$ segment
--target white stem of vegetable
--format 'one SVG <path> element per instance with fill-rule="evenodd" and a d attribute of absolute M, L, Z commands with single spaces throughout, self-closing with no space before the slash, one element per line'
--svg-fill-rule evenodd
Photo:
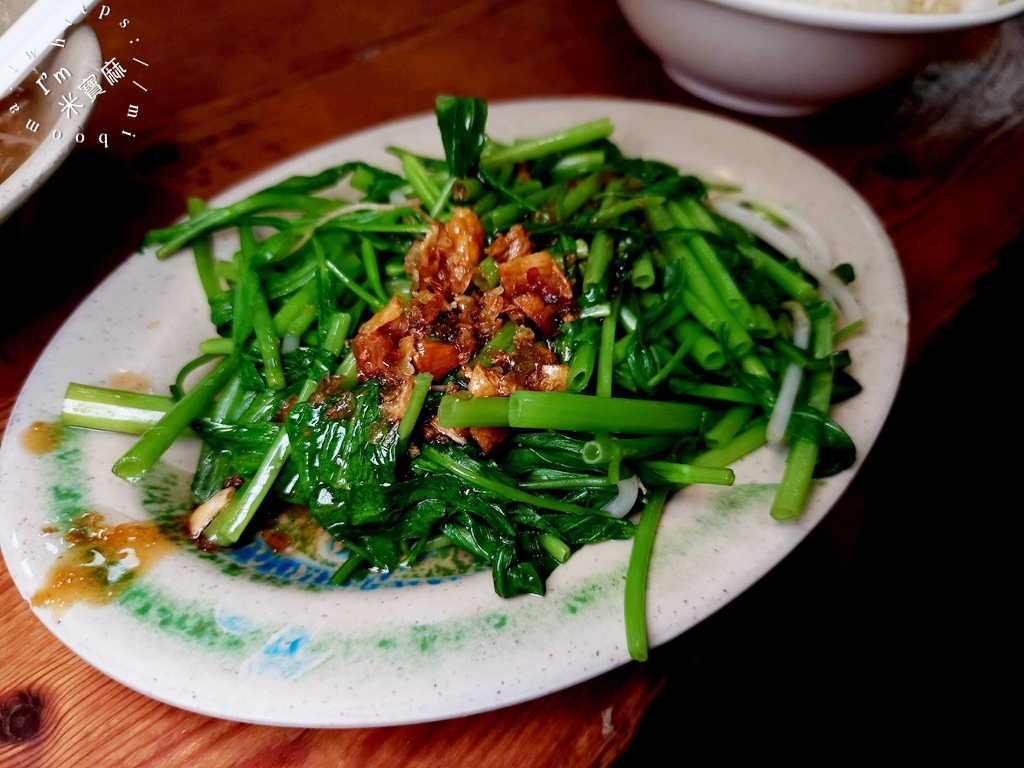
<path fill-rule="evenodd" d="M 286 354 L 293 351 L 301 346 L 301 338 L 293 334 L 288 334 L 282 338 L 281 349 L 282 354 Z"/>
<path fill-rule="evenodd" d="M 638 477 L 634 476 L 618 481 L 618 494 L 601 508 L 612 517 L 621 518 L 628 514 L 634 507 L 639 492 L 640 484 Z"/>
<path fill-rule="evenodd" d="M 769 444 L 781 443 L 785 435 L 802 378 L 803 369 L 795 363 L 790 363 L 785 370 L 778 395 L 766 428 L 766 437 Z M 793 341 L 794 345 L 805 351 L 809 345 L 811 324 L 810 320 L 800 305 L 795 302 L 787 302 L 786 306 L 792 316 L 794 324 Z"/>

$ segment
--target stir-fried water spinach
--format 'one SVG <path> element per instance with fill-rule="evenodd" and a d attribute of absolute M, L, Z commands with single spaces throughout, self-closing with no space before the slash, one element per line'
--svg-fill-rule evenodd
<path fill-rule="evenodd" d="M 605 119 L 502 145 L 487 134 L 487 104 L 483 100 L 443 96 L 434 106 L 445 157 L 434 159 L 391 146 L 400 173 L 357 161 L 286 180 L 228 206 L 211 208 L 194 199 L 184 220 L 145 237 L 159 260 L 191 248 L 217 333 L 201 343 L 167 396 L 139 395 L 80 384 L 69 385 L 62 416 L 67 424 L 140 435 L 112 470 L 127 481 L 139 480 L 186 431 L 203 440 L 193 483 L 192 534 L 206 546 L 231 547 L 281 505 L 302 505 L 349 553 L 334 579 L 339 584 L 375 569 L 393 571 L 426 556 L 443 541 L 490 565 L 498 595 L 544 594 L 547 576 L 584 544 L 633 539 L 626 589 L 626 630 L 631 656 L 646 659 L 645 584 L 657 521 L 670 494 L 691 483 L 732 484 L 732 462 L 771 441 L 789 455 L 770 514 L 781 521 L 800 516 L 813 480 L 850 467 L 856 447 L 828 413 L 832 404 L 859 391 L 838 342 L 861 322 L 841 315 L 830 289 L 843 283 L 833 274 L 828 279 L 716 208 L 706 182 L 659 161 L 623 156 Z M 210 238 L 228 230 L 238 237 L 227 258 L 216 256 Z M 782 232 L 786 225 L 746 206 L 743 212 Z"/>

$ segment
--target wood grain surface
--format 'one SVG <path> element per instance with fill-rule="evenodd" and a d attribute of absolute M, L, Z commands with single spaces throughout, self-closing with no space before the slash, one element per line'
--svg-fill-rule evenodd
<path fill-rule="evenodd" d="M 911 366 L 965 306 L 1002 249 L 1021 234 L 1024 222 L 1024 21 L 1018 19 L 974 37 L 911 79 L 810 118 L 776 121 L 732 114 L 693 99 L 673 84 L 625 25 L 612 0 L 532 0 L 358 3 L 341 1 L 183 0 L 168 5 L 145 0 L 109 0 L 88 15 L 105 52 L 138 53 L 132 77 L 144 88 L 123 88 L 100 101 L 84 141 L 54 177 L 0 229 L 0 253 L 10 266 L 12 253 L 30 254 L 32 302 L 5 302 L 0 312 L 0 429 L 37 356 L 77 303 L 133 250 L 143 232 L 181 215 L 187 196 L 208 197 L 304 149 L 389 119 L 431 110 L 437 93 L 472 94 L 492 101 L 539 96 L 600 95 L 662 101 L 730 116 L 792 142 L 829 165 L 852 184 L 876 210 L 896 245 L 906 277 L 911 313 Z M 0 766 L 355 766 L 610 766 L 620 759 L 672 674 L 672 663 L 632 664 L 555 694 L 491 713 L 407 727 L 324 730 L 285 729 L 226 722 L 170 707 L 127 689 L 88 666 L 49 634 L 17 592 L 5 567 L 0 564 Z M 862 500 L 856 483 L 834 516 L 832 532 L 856 516 Z M 69 243 L 60 225 L 70 206 L 83 221 L 94 222 Z"/>

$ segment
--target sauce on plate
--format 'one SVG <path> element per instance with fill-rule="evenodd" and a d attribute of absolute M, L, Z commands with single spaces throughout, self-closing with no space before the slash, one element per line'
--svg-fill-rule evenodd
<path fill-rule="evenodd" d="M 37 421 L 31 424 L 21 435 L 21 446 L 26 452 L 36 455 L 40 455 L 52 452 L 60 446 L 62 425 L 58 423 Z"/>
<path fill-rule="evenodd" d="M 89 511 L 76 517 L 62 539 L 68 546 L 58 557 L 43 583 L 33 596 L 31 602 L 33 606 L 51 609 L 58 617 L 74 603 L 105 604 L 115 602 L 133 582 L 163 556 L 175 550 L 175 544 L 153 522 L 129 522 L 110 526 L 99 512 Z"/>

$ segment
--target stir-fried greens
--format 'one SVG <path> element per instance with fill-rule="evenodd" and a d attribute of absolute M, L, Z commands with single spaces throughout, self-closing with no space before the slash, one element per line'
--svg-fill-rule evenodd
<path fill-rule="evenodd" d="M 544 594 L 547 576 L 584 544 L 634 539 L 627 581 L 626 627 L 632 657 L 645 659 L 644 589 L 655 528 L 668 495 L 689 483 L 732 484 L 732 462 L 771 441 L 789 454 L 770 514 L 781 521 L 801 515 L 813 479 L 835 474 L 855 462 L 855 446 L 828 413 L 831 405 L 860 389 L 845 370 L 850 361 L 836 343 L 860 324 L 843 286 L 853 274 L 798 262 L 785 246 L 786 224 L 755 208 L 738 205 L 698 179 L 660 161 L 626 157 L 610 139 L 614 126 L 602 119 L 504 145 L 486 133 L 487 102 L 444 96 L 435 105 L 444 159 L 390 147 L 400 173 L 357 161 L 289 179 L 223 208 L 191 201 L 187 218 L 145 238 L 159 260 L 191 248 L 217 333 L 182 370 L 169 396 L 141 395 L 78 384 L 69 385 L 62 416 L 67 424 L 139 434 L 112 470 L 128 482 L 140 479 L 186 430 L 203 439 L 192 487 L 191 533 L 205 547 L 230 547 L 285 505 L 303 505 L 349 555 L 333 579 L 340 584 L 373 570 L 394 571 L 451 544 L 490 566 L 498 595 Z M 237 238 L 228 258 L 216 256 L 210 239 L 215 234 Z"/>

